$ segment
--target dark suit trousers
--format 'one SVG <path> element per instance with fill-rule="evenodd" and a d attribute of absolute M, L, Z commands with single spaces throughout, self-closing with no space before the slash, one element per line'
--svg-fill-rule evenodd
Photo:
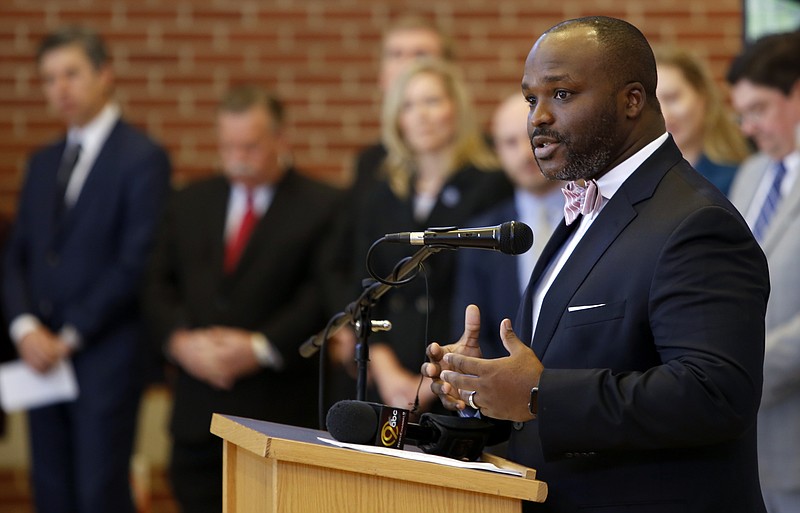
<path fill-rule="evenodd" d="M 32 471 L 34 494 L 37 513 L 133 513 L 134 509 L 130 490 L 129 469 L 135 431 L 135 423 L 141 390 L 128 388 L 121 396 L 120 391 L 111 387 L 91 393 L 84 383 L 79 383 L 82 392 L 76 401 L 30 410 L 28 416 L 33 467 Z"/>

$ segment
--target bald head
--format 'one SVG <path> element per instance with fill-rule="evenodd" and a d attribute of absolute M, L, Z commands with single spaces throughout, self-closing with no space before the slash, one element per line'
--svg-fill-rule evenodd
<path fill-rule="evenodd" d="M 603 68 L 606 72 L 606 77 L 619 87 L 632 82 L 641 83 L 647 96 L 647 105 L 660 111 L 656 94 L 657 76 L 655 56 L 649 43 L 640 30 L 633 25 L 623 20 L 601 16 L 592 16 L 563 21 L 542 34 L 542 38 L 548 35 L 562 33 L 580 27 L 586 27 L 602 49 Z"/>
<path fill-rule="evenodd" d="M 598 178 L 665 132 L 664 123 L 655 95 L 656 77 L 655 59 L 647 41 L 637 29 L 624 21 L 601 17 L 591 17 L 564 22 L 547 31 L 535 43 L 526 60 L 522 89 L 530 107 L 527 127 L 536 160 L 545 175 L 563 180 Z"/>

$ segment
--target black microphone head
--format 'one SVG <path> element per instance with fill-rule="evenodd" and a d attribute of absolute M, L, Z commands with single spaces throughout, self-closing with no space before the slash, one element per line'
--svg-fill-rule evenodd
<path fill-rule="evenodd" d="M 534 234 L 529 226 L 519 221 L 510 221 L 502 224 L 500 228 L 499 251 L 506 254 L 517 255 L 525 253 L 532 247 L 534 239 Z"/>
<path fill-rule="evenodd" d="M 373 444 L 375 439 L 379 421 L 376 411 L 369 403 L 355 400 L 343 400 L 334 404 L 329 410 L 326 417 L 327 428 L 332 437 L 340 442 L 360 444 Z"/>

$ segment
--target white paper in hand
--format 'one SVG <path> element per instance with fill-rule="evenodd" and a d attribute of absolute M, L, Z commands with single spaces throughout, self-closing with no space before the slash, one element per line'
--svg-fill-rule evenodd
<path fill-rule="evenodd" d="M 35 371 L 21 360 L 18 360 L 0 365 L 0 404 L 5 412 L 11 412 L 29 409 L 50 404 L 74 400 L 78 397 L 78 388 L 71 360 L 65 358 L 46 373 L 42 374 Z"/>

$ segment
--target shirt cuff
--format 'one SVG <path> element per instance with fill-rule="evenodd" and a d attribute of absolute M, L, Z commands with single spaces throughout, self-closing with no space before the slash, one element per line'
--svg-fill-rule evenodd
<path fill-rule="evenodd" d="M 463 418 L 482 418 L 479 410 L 473 409 L 468 405 L 462 410 L 458 410 L 459 416 Z"/>
<path fill-rule="evenodd" d="M 262 367 L 278 371 L 282 370 L 284 365 L 283 359 L 280 353 L 268 339 L 262 333 L 254 332 L 251 337 L 251 346 L 257 360 Z"/>
<path fill-rule="evenodd" d="M 22 340 L 29 334 L 43 326 L 35 315 L 29 314 L 21 314 L 12 321 L 9 327 L 9 333 L 11 338 L 15 345 L 19 345 Z"/>

